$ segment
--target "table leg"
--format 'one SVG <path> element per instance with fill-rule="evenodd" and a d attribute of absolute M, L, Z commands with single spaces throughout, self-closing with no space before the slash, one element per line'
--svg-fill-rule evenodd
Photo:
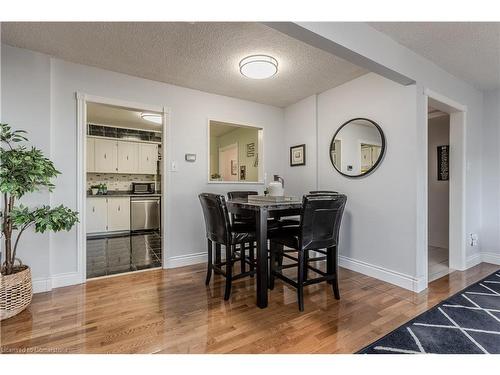
<path fill-rule="evenodd" d="M 267 255 L 268 251 L 267 246 L 267 226 L 268 212 L 266 208 L 260 208 L 256 213 L 257 258 L 257 306 L 261 308 L 267 307 L 268 303 L 268 262 Z"/>

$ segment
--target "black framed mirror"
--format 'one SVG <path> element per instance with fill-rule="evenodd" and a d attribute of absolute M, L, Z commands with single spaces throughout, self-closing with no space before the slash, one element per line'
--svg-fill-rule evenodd
<path fill-rule="evenodd" d="M 344 176 L 354 178 L 365 176 L 371 173 L 378 167 L 382 160 L 385 153 L 386 143 L 385 136 L 380 126 L 372 120 L 365 118 L 354 118 L 341 125 L 332 138 L 330 145 L 330 159 L 332 164 L 337 171 Z"/>

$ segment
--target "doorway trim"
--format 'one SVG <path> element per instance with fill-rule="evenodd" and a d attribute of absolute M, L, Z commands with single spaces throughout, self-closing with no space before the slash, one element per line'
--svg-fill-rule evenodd
<path fill-rule="evenodd" d="M 87 132 L 87 103 L 90 102 L 145 111 L 157 112 L 162 114 L 162 149 L 161 154 L 162 162 L 161 193 L 162 255 L 162 268 L 166 268 L 167 260 L 167 251 L 170 247 L 170 209 L 170 188 L 171 180 L 169 164 L 171 159 L 171 138 L 170 116 L 171 112 L 169 107 L 164 106 L 140 103 L 92 95 L 81 92 L 76 92 L 75 95 L 77 103 L 77 207 L 79 222 L 77 225 L 77 272 L 80 278 L 81 283 L 86 283 L 86 190 L 86 164 L 87 152 L 86 148 Z"/>
<path fill-rule="evenodd" d="M 467 107 L 441 94 L 425 88 L 423 93 L 424 97 L 424 121 L 425 125 L 424 134 L 424 162 L 423 166 L 424 176 L 424 203 L 420 208 L 421 216 L 424 222 L 423 229 L 420 233 L 420 242 L 421 246 L 417 246 L 417 275 L 423 275 L 416 292 L 420 292 L 428 287 L 428 181 L 429 177 L 428 164 L 428 104 L 450 115 L 450 164 L 449 197 L 449 269 L 462 270 L 467 269 L 466 254 L 466 229 L 465 225 L 466 209 L 466 132 L 467 126 L 466 121 Z"/>

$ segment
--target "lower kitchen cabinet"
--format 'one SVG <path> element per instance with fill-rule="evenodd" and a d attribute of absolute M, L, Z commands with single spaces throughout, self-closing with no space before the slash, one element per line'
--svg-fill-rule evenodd
<path fill-rule="evenodd" d="M 91 234 L 130 230 L 130 197 L 88 197 L 87 200 L 86 225 L 86 230 L 87 234 Z"/>
<path fill-rule="evenodd" d="M 92 198 L 88 197 L 86 204 L 86 229 L 87 233 L 98 233 L 107 231 L 107 203 L 106 198 Z"/>
<path fill-rule="evenodd" d="M 107 199 L 107 231 L 126 231 L 130 230 L 130 197 L 112 197 Z"/>

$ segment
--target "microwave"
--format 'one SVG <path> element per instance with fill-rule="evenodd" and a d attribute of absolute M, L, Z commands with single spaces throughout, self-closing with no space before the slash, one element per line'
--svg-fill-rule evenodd
<path fill-rule="evenodd" d="M 155 183 L 153 182 L 133 182 L 132 185 L 132 193 L 135 194 L 154 194 L 155 192 Z"/>

